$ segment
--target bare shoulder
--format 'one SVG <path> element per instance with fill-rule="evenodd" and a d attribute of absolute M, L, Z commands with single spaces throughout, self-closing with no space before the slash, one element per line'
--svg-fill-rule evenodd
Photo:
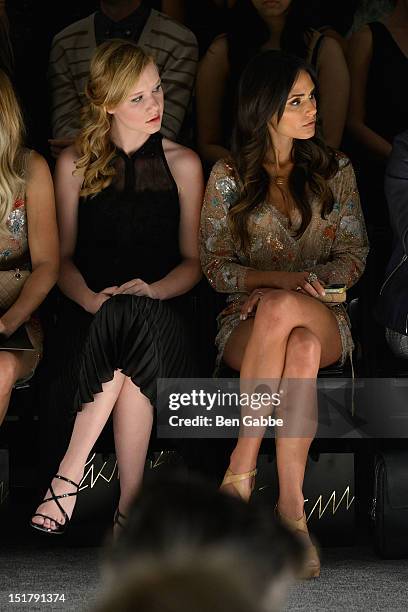
<path fill-rule="evenodd" d="M 348 51 L 363 50 L 367 51 L 371 50 L 373 41 L 371 29 L 368 25 L 364 25 L 362 28 L 354 32 L 351 36 L 349 40 L 348 47 Z"/>
<path fill-rule="evenodd" d="M 56 174 L 60 175 L 61 173 L 65 176 L 71 176 L 73 180 L 79 184 L 81 184 L 83 179 L 83 172 L 76 172 L 76 164 L 79 158 L 79 154 L 76 145 L 71 145 L 63 149 L 58 158 L 56 166 Z"/>
<path fill-rule="evenodd" d="M 201 161 L 198 155 L 193 150 L 171 140 L 164 138 L 163 141 L 163 148 L 167 162 L 172 172 L 177 175 L 201 172 L 202 168 Z"/>
<path fill-rule="evenodd" d="M 27 206 L 31 207 L 36 203 L 41 204 L 44 198 L 47 198 L 53 194 L 53 187 L 51 174 L 49 166 L 45 158 L 40 154 L 34 150 L 30 150 L 26 161 L 25 170 L 25 190 L 27 198 Z"/>
<path fill-rule="evenodd" d="M 63 149 L 59 155 L 57 163 L 61 165 L 67 165 L 71 164 L 76 163 L 79 157 L 79 154 L 75 144 L 73 144 Z"/>
<path fill-rule="evenodd" d="M 226 59 L 228 54 L 228 42 L 226 34 L 221 34 L 216 37 L 208 48 L 207 53 L 214 56 L 218 59 Z"/>
<path fill-rule="evenodd" d="M 339 56 L 344 57 L 343 51 L 341 46 L 339 42 L 333 37 L 325 34 L 322 43 L 321 51 L 320 56 L 322 59 L 331 61 Z"/>
<path fill-rule="evenodd" d="M 229 71 L 228 50 L 228 42 L 226 34 L 221 35 L 216 37 L 210 45 L 200 63 L 200 66 L 211 67 L 215 70 L 221 73 L 225 73 Z"/>
<path fill-rule="evenodd" d="M 28 155 L 27 164 L 27 180 L 28 184 L 32 181 L 41 180 L 46 176 L 50 176 L 50 171 L 49 166 L 45 158 L 35 150 L 31 150 Z"/>

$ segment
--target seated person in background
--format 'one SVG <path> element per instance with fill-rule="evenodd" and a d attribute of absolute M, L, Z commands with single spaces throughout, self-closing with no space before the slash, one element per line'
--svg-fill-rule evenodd
<path fill-rule="evenodd" d="M 343 364 L 353 348 L 349 319 L 343 304 L 323 304 L 326 283 L 341 283 L 350 288 L 362 274 L 368 249 L 367 238 L 352 166 L 346 157 L 327 147 L 316 131 L 315 76 L 309 65 L 296 57 L 276 51 L 264 51 L 249 62 L 238 85 L 237 118 L 233 135 L 232 157 L 217 162 L 208 181 L 201 219 L 201 259 L 204 273 L 215 290 L 229 294 L 227 308 L 219 315 L 218 360 L 241 373 L 241 385 L 252 385 L 251 381 L 268 379 L 273 386 L 287 383 L 286 378 L 306 382 L 288 389 L 296 395 L 286 411 L 289 422 L 305 422 L 309 429 L 296 436 L 290 433 L 277 439 L 276 449 L 280 492 L 277 513 L 293 529 L 304 532 L 309 545 L 309 567 L 305 577 L 319 576 L 320 566 L 316 551 L 308 539 L 302 490 L 305 465 L 314 433 L 312 425 L 315 421 L 315 382 L 319 369 L 339 361 Z M 228 491 L 249 500 L 254 483 L 257 458 L 263 434 L 239 437 L 222 486 Z"/>
<path fill-rule="evenodd" d="M 408 218 L 408 130 L 395 138 L 391 155 L 386 169 L 385 182 L 385 192 L 388 204 L 391 225 L 393 232 L 393 250 L 391 258 L 388 264 L 384 281 L 377 306 L 378 319 L 386 327 L 385 332 L 386 339 L 393 353 L 398 357 L 408 359 Z"/>
<path fill-rule="evenodd" d="M 48 533 L 61 533 L 68 525 L 88 455 L 113 411 L 112 417 L 121 491 L 117 517 L 127 512 L 130 502 L 141 483 L 153 420 L 157 378 L 192 376 L 192 355 L 188 345 L 185 326 L 179 313 L 185 303 L 183 296 L 199 281 L 201 274 L 198 250 L 198 227 L 203 195 L 203 180 L 200 160 L 193 151 L 163 138 L 160 131 L 164 102 L 158 70 L 152 58 L 134 43 L 116 39 L 99 45 L 91 64 L 90 77 L 86 92 L 88 104 L 83 113 L 84 124 L 76 145 L 66 148 L 58 160 L 55 177 L 58 220 L 61 240 L 61 271 L 58 284 L 63 293 L 55 336 L 55 371 L 49 375 L 49 383 L 55 390 L 55 410 L 63 417 L 64 412 L 78 411 L 68 449 L 46 496 L 32 520 L 32 526 Z"/>
<path fill-rule="evenodd" d="M 210 484 L 194 476 L 163 472 L 147 481 L 132 505 L 126 527 L 111 551 L 105 574 L 109 591 L 106 603 L 96 610 L 165 610 L 169 612 L 223 612 L 265 612 L 283 609 L 288 589 L 304 563 L 304 549 L 297 539 L 273 520 L 268 507 L 259 505 L 249 505 L 217 490 Z M 133 607 L 126 608 L 123 601 L 133 599 Z"/>
<path fill-rule="evenodd" d="M 327 0 L 309 0 L 307 3 L 312 27 L 327 36 L 333 37 L 340 45 L 344 53 L 346 53 L 348 40 L 346 38 L 349 31 L 352 26 L 355 13 L 359 0 L 344 0 L 340 3 L 336 2 L 327 2 Z"/>
<path fill-rule="evenodd" d="M 226 31 L 226 26 L 229 16 L 229 11 L 234 5 L 236 0 L 147 0 L 153 8 L 159 10 L 184 24 L 193 31 L 197 38 L 200 58 L 204 55 L 208 48 L 216 36 Z"/>
<path fill-rule="evenodd" d="M 24 325 L 34 350 L 0 350 L 0 424 L 5 416 L 13 387 L 16 381 L 26 381 L 32 377 L 40 359 L 42 350 L 42 334 L 39 321 L 35 312 L 57 280 L 58 272 L 58 235 L 55 214 L 54 194 L 51 176 L 46 161 L 36 152 L 25 148 L 23 144 L 24 127 L 21 112 L 9 78 L 4 72 L 0 70 L 0 345 L 19 328 Z"/>
<path fill-rule="evenodd" d="M 346 116 L 349 91 L 349 77 L 344 55 L 337 41 L 311 29 L 306 21 L 303 0 L 283 0 L 273 3 L 265 3 L 260 0 L 238 0 L 230 13 L 228 32 L 216 38 L 201 62 L 198 71 L 196 95 L 199 151 L 203 159 L 208 163 L 213 163 L 228 154 L 232 124 L 231 120 L 237 82 L 245 65 L 251 57 L 261 50 L 270 49 L 280 49 L 308 60 L 317 71 L 321 101 L 320 113 L 323 126 L 323 134 L 327 143 L 334 148 L 340 147 Z"/>
<path fill-rule="evenodd" d="M 392 12 L 381 20 L 366 24 L 358 31 L 354 32 L 349 41 L 347 55 L 351 81 L 350 101 L 347 124 L 352 140 L 350 153 L 356 168 L 364 213 L 368 226 L 389 226 L 388 213 L 383 188 L 385 167 L 390 154 L 394 137 L 408 127 L 408 109 L 405 92 L 408 86 L 408 3 L 404 0 L 398 0 Z"/>
<path fill-rule="evenodd" d="M 99 11 L 67 27 L 54 38 L 50 56 L 49 76 L 52 101 L 53 152 L 56 157 L 62 148 L 72 143 L 80 127 L 80 110 L 86 103 L 85 91 L 91 58 L 97 46 L 107 39 L 120 38 L 133 41 L 153 57 L 159 70 L 166 99 L 166 105 L 163 117 L 162 132 L 165 137 L 177 140 L 191 97 L 195 78 L 198 56 L 197 42 L 193 33 L 182 25 L 150 7 L 142 0 L 101 0 Z"/>

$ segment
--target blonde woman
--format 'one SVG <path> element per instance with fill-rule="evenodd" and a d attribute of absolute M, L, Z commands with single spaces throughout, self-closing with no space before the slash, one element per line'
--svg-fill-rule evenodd
<path fill-rule="evenodd" d="M 141 480 L 152 426 L 157 377 L 190 376 L 191 359 L 176 297 L 187 293 L 201 277 L 198 249 L 198 230 L 203 191 L 201 163 L 195 153 L 162 137 L 160 131 L 164 103 L 158 70 L 152 59 L 132 42 L 113 40 L 99 46 L 92 61 L 87 91 L 88 105 L 84 114 L 84 125 L 76 145 L 66 149 L 59 158 L 56 169 L 56 194 L 61 243 L 61 270 L 59 285 L 66 298 L 61 324 L 60 345 L 64 369 L 73 371 L 76 382 L 74 408 L 78 410 L 69 446 L 44 500 L 31 520 L 32 527 L 54 534 L 62 533 L 68 525 L 87 457 L 112 412 L 116 453 L 120 475 L 121 494 L 114 524 L 120 526 Z"/>
<path fill-rule="evenodd" d="M 5 416 L 14 384 L 18 381 L 27 380 L 32 377 L 41 355 L 42 337 L 40 326 L 35 312 L 57 280 L 58 270 L 58 241 L 52 180 L 47 163 L 37 152 L 26 149 L 23 144 L 23 124 L 22 117 L 9 77 L 0 69 L 0 304 L 0 337 L 3 341 L 24 325 L 35 351 L 0 350 L 0 424 Z"/>

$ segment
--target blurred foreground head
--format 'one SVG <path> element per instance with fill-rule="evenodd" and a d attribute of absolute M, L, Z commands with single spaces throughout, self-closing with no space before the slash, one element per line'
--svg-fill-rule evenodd
<path fill-rule="evenodd" d="M 247 504 L 238 499 L 224 494 L 200 479 L 166 473 L 164 478 L 160 475 L 150 481 L 136 499 L 125 530 L 110 556 L 108 567 L 108 593 L 95 612 L 139 610 L 145 612 L 247 612 L 274 611 L 282 608 L 288 587 L 303 563 L 303 549 L 295 538 L 274 521 L 272 509 Z"/>

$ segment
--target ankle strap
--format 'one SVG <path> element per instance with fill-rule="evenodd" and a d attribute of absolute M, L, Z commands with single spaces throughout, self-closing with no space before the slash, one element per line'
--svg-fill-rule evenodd
<path fill-rule="evenodd" d="M 254 469 L 248 472 L 238 474 L 234 474 L 231 470 L 228 470 L 226 475 L 225 476 L 222 484 L 224 485 L 231 484 L 253 477 L 255 477 L 257 473 L 257 468 Z"/>
<path fill-rule="evenodd" d="M 68 483 L 74 486 L 75 486 L 78 490 L 80 485 L 79 485 L 71 480 L 61 475 L 58 474 L 53 477 L 62 480 L 63 480 Z"/>

